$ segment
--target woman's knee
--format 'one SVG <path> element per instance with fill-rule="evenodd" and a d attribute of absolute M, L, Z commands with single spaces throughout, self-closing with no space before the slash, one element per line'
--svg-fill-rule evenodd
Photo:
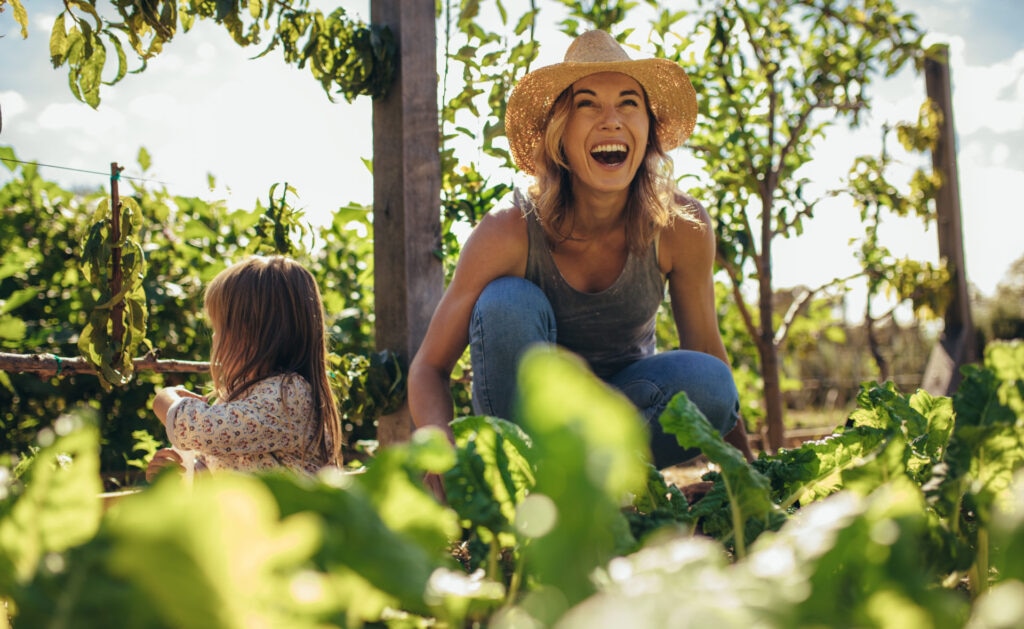
<path fill-rule="evenodd" d="M 627 370 L 627 378 L 615 383 L 643 410 L 648 419 L 656 421 L 671 399 L 680 392 L 684 392 L 718 430 L 731 430 L 738 403 L 738 394 L 729 366 L 714 356 L 698 352 L 677 350 L 658 354 L 642 361 Z"/>
<path fill-rule="evenodd" d="M 541 289 L 531 282 L 522 278 L 514 277 L 504 277 L 493 280 L 485 287 L 478 298 L 473 310 L 473 326 L 486 326 L 495 325 L 504 332 L 526 326 L 531 330 L 539 330 L 544 334 L 554 331 L 554 315 L 551 305 Z"/>

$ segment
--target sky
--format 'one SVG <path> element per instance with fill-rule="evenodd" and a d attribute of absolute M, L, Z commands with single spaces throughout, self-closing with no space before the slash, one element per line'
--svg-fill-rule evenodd
<path fill-rule="evenodd" d="M 225 200 L 233 208 L 251 208 L 276 183 L 287 182 L 299 191 L 296 203 L 314 223 L 326 223 L 332 211 L 351 202 L 372 204 L 372 177 L 363 162 L 372 158 L 371 107 L 369 99 L 331 102 L 309 72 L 285 65 L 276 51 L 260 59 L 251 59 L 258 51 L 239 48 L 221 27 L 200 21 L 190 33 L 180 33 L 143 72 L 101 89 L 102 102 L 96 110 L 75 100 L 68 86 L 66 68 L 54 69 L 49 62 L 49 32 L 62 3 L 56 0 L 24 1 L 30 20 L 29 38 L 22 40 L 9 8 L 0 15 L 0 145 L 11 146 L 19 159 L 47 165 L 42 175 L 67 187 L 108 188 L 111 162 L 124 166 L 123 177 L 143 177 L 165 186 L 171 194 Z M 949 44 L 967 279 L 985 295 L 992 295 L 1013 261 L 1024 254 L 1024 239 L 1020 234 L 1024 167 L 1024 11 L 1020 0 L 897 0 L 899 8 L 916 12 L 929 41 Z M 815 286 L 858 269 L 849 240 L 864 231 L 848 201 L 823 202 L 802 237 L 777 242 L 773 262 L 776 287 Z M 836 128 L 818 147 L 811 175 L 822 189 L 835 185 L 857 154 L 877 154 L 880 123 L 915 119 L 925 95 L 924 78 L 908 73 L 873 88 L 873 115 L 860 133 Z M 916 221 L 886 223 L 883 239 L 895 254 L 936 262 L 937 232 Z M 568 41 L 553 35 L 543 41 L 538 66 L 560 60 Z M 338 2 L 354 16 L 369 21 L 368 2 Z M 141 146 L 151 154 L 154 165 L 143 175 L 135 160 Z M 10 178 L 5 168 L 0 168 L 0 183 Z M 512 13 L 518 0 L 505 0 Z M 211 190 L 208 175 L 217 182 Z"/>

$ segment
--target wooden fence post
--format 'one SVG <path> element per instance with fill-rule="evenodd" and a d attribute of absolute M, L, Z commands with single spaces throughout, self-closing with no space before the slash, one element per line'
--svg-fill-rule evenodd
<path fill-rule="evenodd" d="M 386 97 L 373 103 L 374 235 L 374 277 L 376 345 L 379 350 L 388 349 L 397 353 L 405 369 L 421 342 L 433 311 L 444 288 L 443 265 L 437 253 L 440 249 L 440 170 L 437 89 L 435 3 L 421 0 L 374 0 L 371 4 L 371 22 L 390 28 L 398 44 L 398 68 L 395 81 Z M 377 436 L 381 446 L 407 440 L 413 428 L 408 410 L 404 407 L 399 412 L 379 418 Z"/>
<path fill-rule="evenodd" d="M 933 170 L 941 175 L 942 181 L 936 200 L 939 258 L 945 260 L 950 271 L 953 297 L 945 313 L 945 323 L 941 338 L 929 357 L 921 387 L 934 395 L 950 395 L 960 383 L 959 366 L 978 361 L 978 353 L 967 285 L 967 277 L 963 244 L 955 133 L 947 45 L 936 45 L 927 50 L 924 67 L 927 96 L 940 113 L 942 118 L 938 141 L 932 155 Z"/>

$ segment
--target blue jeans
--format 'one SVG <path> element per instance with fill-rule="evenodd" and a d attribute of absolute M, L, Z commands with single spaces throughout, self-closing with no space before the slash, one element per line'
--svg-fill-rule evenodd
<path fill-rule="evenodd" d="M 504 277 L 493 281 L 484 289 L 473 310 L 469 333 L 472 371 L 472 399 L 475 413 L 510 419 L 515 394 L 516 370 L 520 358 L 526 348 L 535 343 L 557 343 L 557 332 L 553 310 L 545 295 L 536 285 L 522 278 Z M 723 436 L 733 429 L 738 418 L 738 393 L 729 367 L 718 358 L 704 353 L 686 350 L 671 350 L 638 360 L 607 379 L 607 383 L 622 392 L 639 409 L 648 428 L 654 465 L 660 469 L 685 461 L 698 455 L 700 450 L 681 448 L 673 435 L 664 433 L 658 419 L 673 396 L 683 390 Z"/>

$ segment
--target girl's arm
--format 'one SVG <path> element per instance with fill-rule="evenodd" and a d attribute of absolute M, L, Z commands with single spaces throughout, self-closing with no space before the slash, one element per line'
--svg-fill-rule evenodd
<path fill-rule="evenodd" d="M 168 412 L 171 406 L 183 399 L 190 398 L 206 399 L 201 395 L 197 394 L 181 387 L 168 387 L 158 391 L 152 402 L 152 407 L 155 414 L 160 421 L 166 426 L 166 420 Z"/>
<path fill-rule="evenodd" d="M 180 400 L 166 422 L 169 437 L 175 446 L 217 456 L 246 454 L 284 450 L 299 450 L 307 447 L 316 430 L 310 386 L 301 376 L 272 378 L 256 383 L 242 399 L 210 405 L 204 401 Z"/>

